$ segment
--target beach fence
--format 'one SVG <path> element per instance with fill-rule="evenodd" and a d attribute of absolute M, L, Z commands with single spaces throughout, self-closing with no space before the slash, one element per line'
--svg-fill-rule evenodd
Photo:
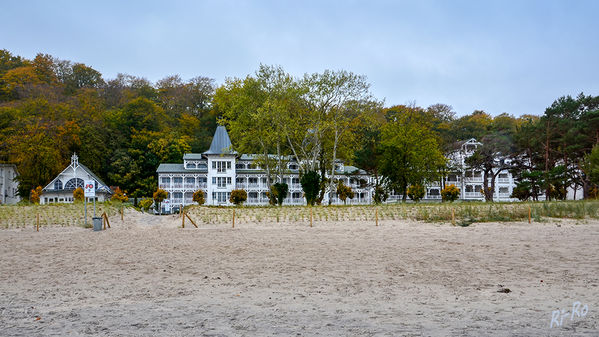
<path fill-rule="evenodd" d="M 427 222 L 438 222 L 464 226 L 476 222 L 498 222 L 513 221 L 540 222 L 544 218 L 569 218 L 574 219 L 599 218 L 599 201 L 595 200 L 581 201 L 523 202 L 503 203 L 417 203 L 372 205 L 330 206 L 284 206 L 280 207 L 272 206 L 219 207 L 207 206 L 186 206 L 184 213 L 186 218 L 194 221 L 194 225 L 229 225 L 233 227 L 245 224 L 274 224 L 278 223 L 301 224 L 311 227 L 326 222 L 370 222 L 374 226 L 379 226 L 381 221 L 404 220 L 413 220 Z"/>
<path fill-rule="evenodd" d="M 75 204 L 52 204 L 48 205 L 4 205 L 0 206 L 0 228 L 6 229 L 23 228 L 32 228 L 38 232 L 41 228 L 53 226 L 61 227 L 78 226 L 83 227 L 85 223 L 83 205 Z M 120 210 L 122 219 L 124 219 L 123 212 L 119 206 L 98 203 L 96 211 L 102 217 L 104 227 L 110 227 L 109 217 L 117 215 Z M 87 215 L 87 224 L 90 229 L 92 224 L 93 211 L 88 210 Z"/>

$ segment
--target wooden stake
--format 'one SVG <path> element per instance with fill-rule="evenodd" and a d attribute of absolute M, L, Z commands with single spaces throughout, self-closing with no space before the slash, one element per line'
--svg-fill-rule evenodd
<path fill-rule="evenodd" d="M 199 227 L 197 225 L 190 216 L 186 213 L 184 213 L 184 214 L 193 225 L 197 228 Z"/>
<path fill-rule="evenodd" d="M 455 210 L 456 209 L 452 208 L 452 225 L 456 226 L 454 225 L 456 224 L 455 221 Z"/>
<path fill-rule="evenodd" d="M 185 216 L 182 216 L 182 228 L 185 228 Z"/>
<path fill-rule="evenodd" d="M 121 206 L 121 220 L 123 223 L 124 219 L 124 208 L 125 207 Z"/>
<path fill-rule="evenodd" d="M 36 216 L 36 224 L 37 232 L 39 232 L 39 226 L 40 220 L 39 213 L 37 213 Z"/>
<path fill-rule="evenodd" d="M 101 215 L 102 220 L 103 230 L 106 230 L 106 220 L 104 216 L 104 214 Z"/>
<path fill-rule="evenodd" d="M 232 224 L 232 228 L 236 227 L 235 226 L 235 209 L 233 209 Z"/>
<path fill-rule="evenodd" d="M 378 226 L 378 208 L 375 208 L 375 212 L 376 226 Z"/>
<path fill-rule="evenodd" d="M 528 223 L 531 224 L 531 208 L 529 205 L 528 210 Z"/>
<path fill-rule="evenodd" d="M 311 206 L 310 209 L 310 227 L 313 227 L 313 211 Z"/>
<path fill-rule="evenodd" d="M 105 222 L 104 229 L 106 229 L 106 225 L 109 227 L 107 228 L 111 228 L 108 218 L 106 213 L 104 211 L 103 216 L 104 220 L 105 218 Z"/>
<path fill-rule="evenodd" d="M 180 205 L 180 210 L 179 208 L 180 212 L 179 213 L 180 217 L 183 217 L 184 216 L 183 213 L 182 205 Z"/>

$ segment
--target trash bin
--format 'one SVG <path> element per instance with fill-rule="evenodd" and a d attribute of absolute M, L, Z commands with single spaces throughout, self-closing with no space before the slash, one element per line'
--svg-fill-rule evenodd
<path fill-rule="evenodd" d="M 102 218 L 100 217 L 94 217 L 92 218 L 93 226 L 93 230 L 96 231 L 101 231 L 102 229 Z"/>

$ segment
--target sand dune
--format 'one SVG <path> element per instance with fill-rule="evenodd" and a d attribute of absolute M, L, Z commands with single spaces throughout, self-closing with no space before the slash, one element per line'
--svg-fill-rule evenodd
<path fill-rule="evenodd" d="M 123 224 L 117 216 L 111 220 L 112 229 L 100 232 L 74 227 L 44 228 L 38 233 L 28 229 L 0 230 L 0 335 L 13 336 L 53 335 L 148 336 L 248 336 L 271 335 L 335 336 L 340 335 L 375 336 L 510 336 L 584 335 L 599 335 L 599 222 L 595 220 L 534 223 L 495 223 L 475 224 L 466 228 L 406 221 L 383 221 L 378 228 L 369 222 L 338 223 L 318 221 L 312 229 L 305 223 L 238 224 L 234 229 L 224 225 L 203 225 L 199 228 L 180 228 L 180 218 L 173 216 L 150 216 L 128 211 Z M 570 309 L 575 300 L 587 304 L 589 309 L 585 317 L 565 318 L 562 326 L 549 328 L 553 310 Z"/>

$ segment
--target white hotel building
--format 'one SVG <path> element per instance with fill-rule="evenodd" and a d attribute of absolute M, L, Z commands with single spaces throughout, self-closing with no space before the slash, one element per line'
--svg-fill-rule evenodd
<path fill-rule="evenodd" d="M 255 154 L 239 154 L 233 150 L 229 136 L 224 126 L 217 126 L 210 148 L 205 153 L 188 153 L 183 156 L 183 163 L 161 163 L 157 170 L 160 187 L 168 192 L 167 203 L 171 205 L 193 205 L 193 193 L 199 189 L 205 191 L 206 205 L 231 205 L 229 199 L 231 191 L 235 189 L 244 189 L 248 195 L 247 205 L 267 205 L 269 201 L 266 193 L 270 190 L 267 184 L 266 172 L 254 163 Z M 355 192 L 355 199 L 347 200 L 347 204 L 367 204 L 372 203 L 375 179 L 364 171 L 352 166 L 344 165 L 342 161 L 338 161 L 335 179 L 341 180 Z M 462 168 L 461 172 L 450 174 L 446 177 L 446 184 L 453 184 L 460 188 L 462 200 L 484 200 L 482 193 L 482 172 Z M 304 205 L 305 201 L 299 179 L 299 167 L 297 161 L 289 160 L 283 180 L 289 187 L 289 192 L 283 205 Z M 508 201 L 515 184 L 510 173 L 506 171 L 498 176 L 495 201 Z M 460 148 L 447 156 L 457 167 L 464 167 L 464 160 L 474 152 L 479 143 L 472 139 L 462 143 Z M 426 186 L 425 200 L 440 200 L 441 181 Z M 326 194 L 322 204 L 327 204 L 330 196 L 333 204 L 343 204 L 334 193 Z M 389 201 L 399 200 L 402 196 L 392 195 Z"/>

